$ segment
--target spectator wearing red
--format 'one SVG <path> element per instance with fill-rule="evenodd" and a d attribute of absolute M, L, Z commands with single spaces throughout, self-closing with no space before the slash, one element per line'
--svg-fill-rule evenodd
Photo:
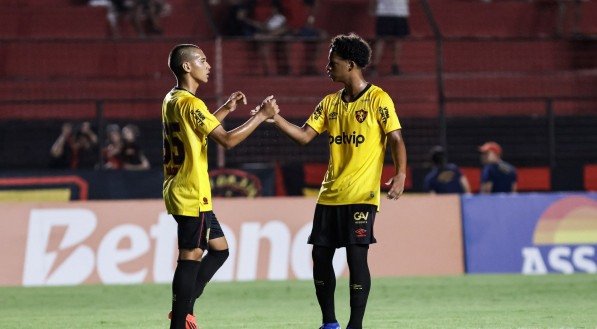
<path fill-rule="evenodd" d="M 489 141 L 479 147 L 479 151 L 481 154 L 481 160 L 483 167 L 481 175 L 481 193 L 508 193 L 517 191 L 517 173 L 515 167 L 501 158 L 502 154 L 502 147 L 497 143 L 493 141 Z"/>

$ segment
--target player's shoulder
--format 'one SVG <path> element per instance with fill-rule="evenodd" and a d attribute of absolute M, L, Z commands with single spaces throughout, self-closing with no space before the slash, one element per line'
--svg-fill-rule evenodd
<path fill-rule="evenodd" d="M 180 96 L 178 99 L 178 103 L 181 109 L 184 110 L 192 110 L 205 109 L 207 108 L 205 103 L 199 98 L 189 93 L 183 93 L 185 94 L 180 94 Z"/>
<path fill-rule="evenodd" d="M 499 162 L 499 167 L 502 171 L 512 173 L 516 173 L 516 168 L 511 164 L 503 160 Z"/>
<path fill-rule="evenodd" d="M 371 83 L 368 92 L 371 98 L 388 99 L 392 100 L 391 99 L 390 95 L 382 88 L 379 86 L 372 84 Z"/>
<path fill-rule="evenodd" d="M 322 100 L 322 103 L 327 103 L 332 102 L 332 103 L 336 102 L 341 101 L 341 98 L 343 89 L 341 89 L 335 92 L 331 93 L 330 93 L 324 96 Z"/>

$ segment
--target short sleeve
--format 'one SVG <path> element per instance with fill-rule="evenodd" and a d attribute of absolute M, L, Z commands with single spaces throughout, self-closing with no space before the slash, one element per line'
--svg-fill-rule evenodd
<path fill-rule="evenodd" d="M 378 122 L 379 122 L 384 133 L 385 134 L 395 130 L 401 129 L 401 125 L 398 118 L 393 102 L 390 96 L 385 92 L 384 92 L 379 95 L 379 99 L 376 113 Z"/>
<path fill-rule="evenodd" d="M 212 132 L 215 128 L 221 124 L 214 115 L 209 112 L 204 102 L 199 99 L 193 99 L 192 105 L 184 115 L 183 115 L 185 119 L 193 129 L 195 131 L 202 134 L 207 135 Z"/>
<path fill-rule="evenodd" d="M 314 111 L 305 123 L 311 127 L 319 134 L 327 130 L 327 122 L 325 113 L 324 100 L 322 100 L 316 107 Z"/>

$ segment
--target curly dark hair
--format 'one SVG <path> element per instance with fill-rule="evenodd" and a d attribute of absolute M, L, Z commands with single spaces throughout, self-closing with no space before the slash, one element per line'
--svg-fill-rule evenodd
<path fill-rule="evenodd" d="M 365 68 L 370 63 L 372 50 L 368 43 L 361 37 L 354 33 L 352 33 L 345 35 L 338 35 L 333 38 L 331 42 L 330 49 L 343 59 L 353 61 L 361 68 Z"/>

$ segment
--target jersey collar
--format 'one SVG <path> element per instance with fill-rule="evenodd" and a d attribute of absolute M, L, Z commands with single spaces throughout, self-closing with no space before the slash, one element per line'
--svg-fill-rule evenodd
<path fill-rule="evenodd" d="M 371 85 L 371 83 L 368 83 L 366 87 L 355 97 L 355 99 L 349 102 L 345 101 L 344 99 L 345 89 L 342 89 L 340 97 L 341 101 L 345 103 L 351 103 L 356 101 L 370 89 Z"/>

